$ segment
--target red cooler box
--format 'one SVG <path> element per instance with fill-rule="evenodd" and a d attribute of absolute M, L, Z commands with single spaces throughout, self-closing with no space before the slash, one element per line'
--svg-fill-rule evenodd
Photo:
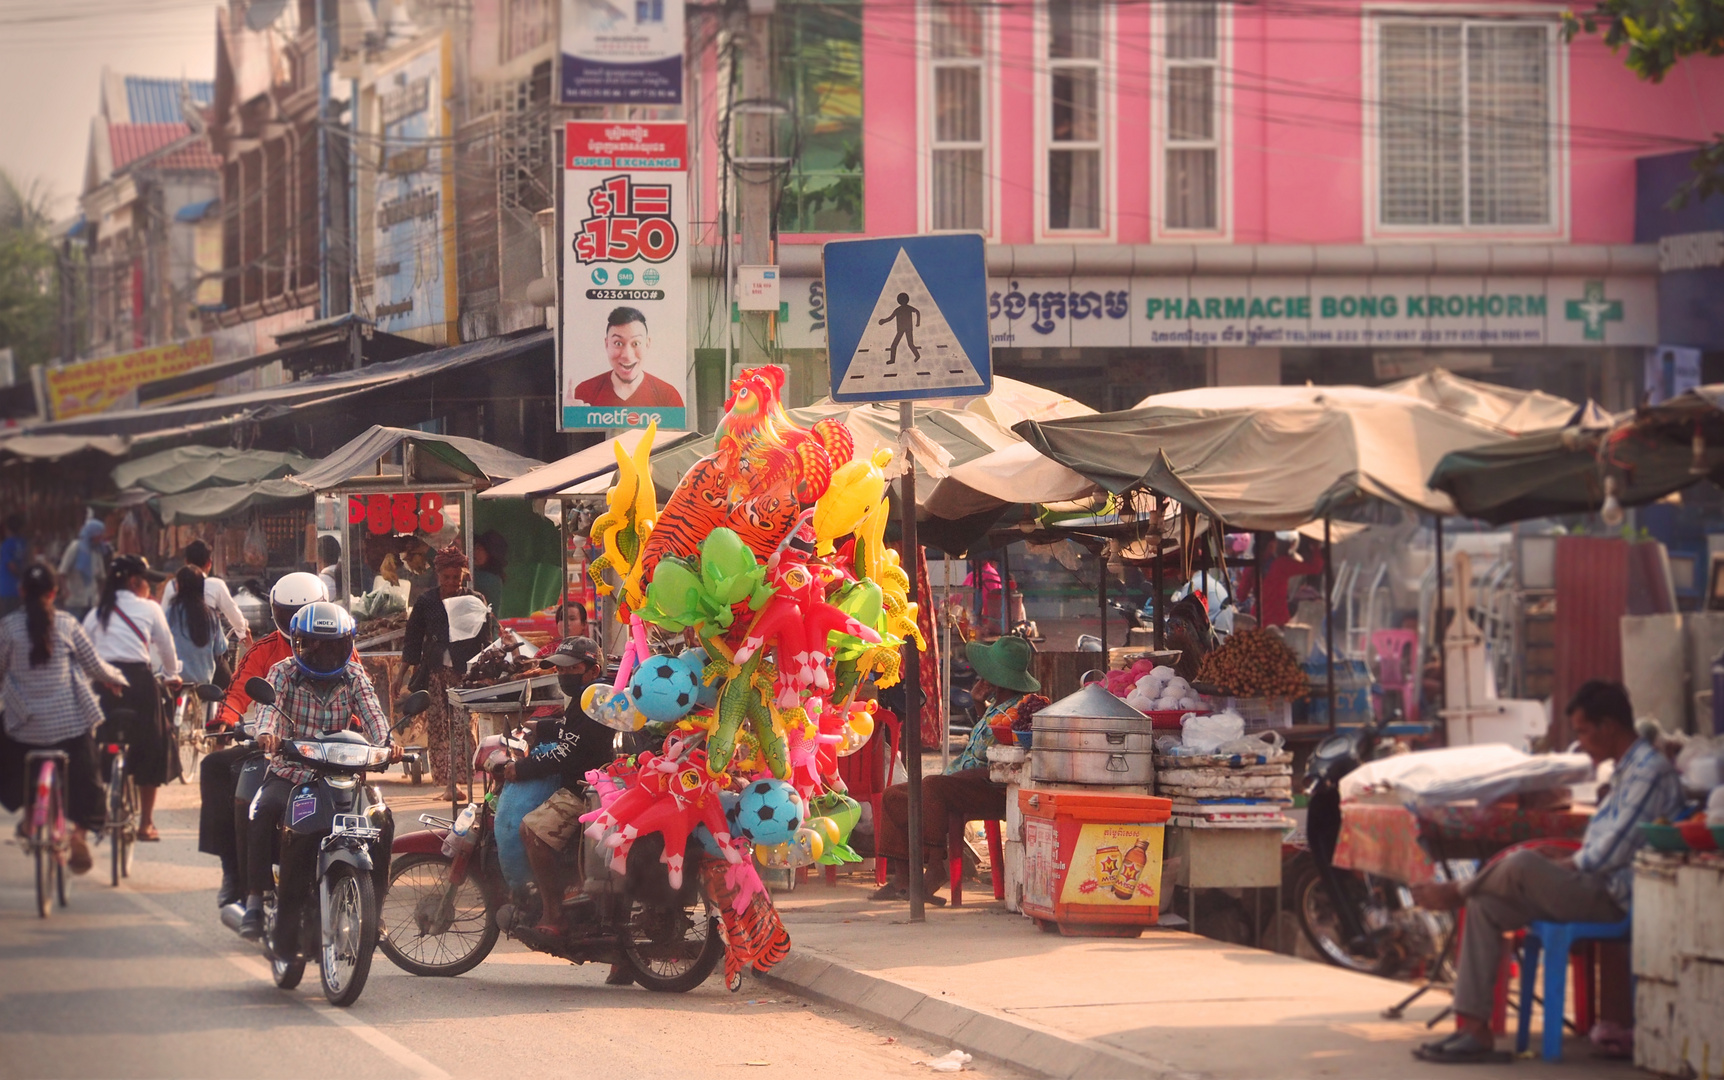
<path fill-rule="evenodd" d="M 1159 917 L 1165 825 L 1171 814 L 1171 802 L 1166 798 L 1109 792 L 1082 792 L 1023 789 L 1017 794 L 1024 821 L 1024 879 L 1022 910 L 1044 928 L 1053 923 L 1065 935 L 1137 937 L 1144 927 L 1156 925 Z"/>

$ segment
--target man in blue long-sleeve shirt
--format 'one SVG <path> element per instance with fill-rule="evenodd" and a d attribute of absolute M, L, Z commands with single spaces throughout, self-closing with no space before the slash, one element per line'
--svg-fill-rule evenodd
<path fill-rule="evenodd" d="M 1581 848 L 1571 856 L 1552 858 L 1533 850 L 1518 851 L 1466 882 L 1425 885 L 1413 889 L 1419 905 L 1433 909 L 1465 908 L 1466 918 L 1454 995 L 1459 1030 L 1449 1038 L 1420 1047 L 1415 1053 L 1426 1060 L 1461 1063 L 1501 1060 L 1505 1055 L 1494 1050 L 1490 1019 L 1503 935 L 1535 921 L 1574 922 L 1617 922 L 1624 918 L 1632 903 L 1633 857 L 1643 841 L 1637 825 L 1677 814 L 1683 801 L 1679 777 L 1669 759 L 1637 734 L 1627 692 L 1618 684 L 1594 680 L 1582 686 L 1568 706 L 1568 719 L 1583 750 L 1596 762 L 1615 761 L 1611 782 L 1584 834 Z"/>

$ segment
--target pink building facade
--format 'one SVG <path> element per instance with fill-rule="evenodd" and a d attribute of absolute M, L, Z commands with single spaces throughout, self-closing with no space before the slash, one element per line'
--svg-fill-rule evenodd
<path fill-rule="evenodd" d="M 1595 36 L 1565 42 L 1556 3 L 1391 3 L 1015 2 L 979 4 L 901 0 L 816 5 L 780 1 L 779 94 L 798 104 L 802 144 L 777 236 L 787 303 L 779 343 L 816 364 L 824 342 L 818 245 L 831 238 L 974 230 L 988 238 L 996 369 L 1067 390 L 1098 407 L 1128 407 L 1147 393 L 1193 385 L 1274 382 L 1383 382 L 1438 366 L 1621 406 L 1632 402 L 1646 348 L 1657 343 L 1657 250 L 1634 241 L 1636 159 L 1693 148 L 1724 127 L 1724 60 L 1687 60 L 1659 85 L 1638 81 Z M 693 121 L 706 146 L 700 219 L 716 220 L 721 197 L 716 149 L 725 100 L 714 59 L 695 74 Z M 697 319 L 697 340 L 721 348 L 726 327 Z M 813 38 L 837 28 L 817 49 L 794 36 L 800 18 Z"/>

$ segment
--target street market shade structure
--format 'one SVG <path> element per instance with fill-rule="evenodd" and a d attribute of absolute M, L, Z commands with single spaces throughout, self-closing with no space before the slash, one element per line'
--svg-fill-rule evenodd
<path fill-rule="evenodd" d="M 119 464 L 112 471 L 112 477 L 118 489 L 139 488 L 162 495 L 174 495 L 202 488 L 229 486 L 279 478 L 303 470 L 311 464 L 311 459 L 295 451 L 276 452 L 189 445 L 159 452 Z"/>
<path fill-rule="evenodd" d="M 1597 512 L 1605 501 L 1607 480 L 1613 481 L 1617 500 L 1624 507 L 1646 505 L 1707 478 L 1724 481 L 1724 383 L 1696 388 L 1666 403 L 1621 416 L 1609 427 L 1574 426 L 1530 434 L 1507 442 L 1461 450 L 1446 455 L 1431 472 L 1430 485 L 1450 495 L 1459 513 L 1498 524 L 1540 517 Z"/>
<path fill-rule="evenodd" d="M 471 481 L 480 491 L 497 482 L 522 476 L 545 463 L 475 439 L 430 433 L 417 430 L 375 425 L 291 479 L 308 491 L 327 491 L 350 481 L 376 476 L 379 459 L 391 455 L 404 444 L 412 448 L 414 455 L 410 479 L 414 482 Z"/>
<path fill-rule="evenodd" d="M 596 493 L 602 495 L 614 480 L 613 476 L 616 466 L 616 449 L 619 445 L 625 454 L 632 453 L 646 433 L 643 428 L 625 432 L 487 489 L 481 497 L 487 499 L 512 498 L 548 498 L 560 495 L 584 495 Z M 691 432 L 661 430 L 655 434 L 654 453 L 671 449 L 699 435 Z"/>
<path fill-rule="evenodd" d="M 1177 499 L 1182 488 L 1229 526 L 1245 530 L 1287 530 L 1373 497 L 1419 512 L 1442 516 L 1454 512 L 1450 496 L 1427 486 L 1427 478 L 1446 453 L 1505 441 L 1503 432 L 1408 395 L 1350 386 L 1208 388 L 1151 396 L 1132 410 L 1051 421 L 1025 421 L 1013 428 L 1039 451 L 1111 492 L 1122 493 L 1140 485 Z"/>
<path fill-rule="evenodd" d="M 0 459 L 9 458 L 31 461 L 55 461 L 83 453 L 93 453 L 115 458 L 125 456 L 129 443 L 126 438 L 114 435 L 32 434 L 18 434 L 0 441 Z"/>
<path fill-rule="evenodd" d="M 1609 416 L 1591 402 L 1581 405 L 1564 398 L 1537 390 L 1521 390 L 1467 379 L 1443 369 L 1438 369 L 1381 387 L 1384 392 L 1404 395 L 1514 435 L 1559 428 L 1573 424 L 1608 424 Z"/>
<path fill-rule="evenodd" d="M 225 486 L 213 486 L 190 490 L 178 494 L 159 496 L 151 501 L 152 507 L 165 525 L 177 525 L 226 519 L 257 507 L 279 507 L 284 504 L 297 501 L 311 502 L 313 492 L 291 479 L 269 479 L 251 483 Z"/>

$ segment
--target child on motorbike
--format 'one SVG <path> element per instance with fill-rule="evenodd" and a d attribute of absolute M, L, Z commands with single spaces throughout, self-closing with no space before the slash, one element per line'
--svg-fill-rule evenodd
<path fill-rule="evenodd" d="M 285 760 L 280 752 L 284 743 L 346 728 L 351 718 L 357 718 L 367 739 L 377 745 L 388 745 L 391 728 L 370 680 L 354 653 L 356 624 L 346 609 L 322 600 L 305 606 L 293 617 L 289 628 L 292 656 L 275 664 L 267 678 L 276 695 L 274 705 L 259 705 L 257 744 L 270 756 L 269 775 L 253 801 L 247 839 L 248 889 L 240 934 L 251 941 L 263 935 L 262 895 L 272 887 L 272 838 L 279 828 L 293 789 L 315 777 L 314 771 Z M 272 947 L 277 956 L 295 956 L 307 867 L 284 851 L 281 856 L 277 924 Z M 380 901 L 388 879 L 387 860 L 378 870 Z M 389 851 L 390 838 L 385 836 L 379 850 Z M 395 747 L 390 759 L 399 759 L 400 747 Z"/>

